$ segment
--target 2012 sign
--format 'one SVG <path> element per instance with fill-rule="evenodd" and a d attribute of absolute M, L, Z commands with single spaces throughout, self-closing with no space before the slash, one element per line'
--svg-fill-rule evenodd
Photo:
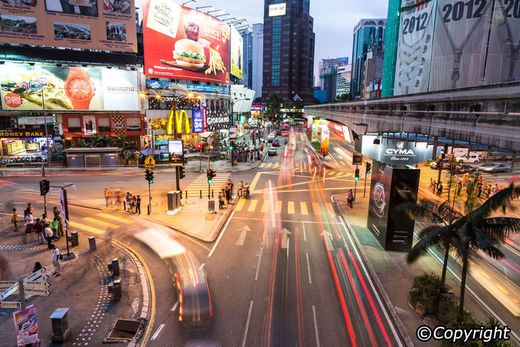
<path fill-rule="evenodd" d="M 487 4 L 487 0 L 470 0 L 465 2 L 461 1 L 444 5 L 442 9 L 443 15 L 443 20 L 446 24 L 452 21 L 459 21 L 464 18 L 469 19 L 480 18 L 484 13 Z"/>

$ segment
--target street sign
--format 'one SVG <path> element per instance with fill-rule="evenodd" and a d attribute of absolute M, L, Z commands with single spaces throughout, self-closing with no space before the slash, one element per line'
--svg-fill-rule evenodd
<path fill-rule="evenodd" d="M 42 280 L 46 280 L 50 277 L 48 275 L 44 275 L 46 268 L 43 268 L 29 275 L 24 278 L 24 281 L 35 281 L 40 279 L 41 278 L 45 278 Z"/>
<path fill-rule="evenodd" d="M 0 301 L 0 308 L 8 308 L 10 309 L 21 308 L 21 302 L 19 301 Z"/>
<path fill-rule="evenodd" d="M 148 169 L 155 168 L 156 164 L 154 157 L 151 155 L 149 155 L 145 160 L 144 164 L 145 168 L 150 168 Z"/>
<path fill-rule="evenodd" d="M 353 165 L 360 165 L 362 164 L 363 156 L 359 154 L 353 154 Z"/>
<path fill-rule="evenodd" d="M 38 289 L 42 289 L 50 287 L 51 283 L 46 281 L 33 281 L 29 282 L 24 282 L 24 290 L 30 290 L 34 288 Z"/>
<path fill-rule="evenodd" d="M 19 285 L 17 281 L 15 284 L 3 291 L 0 295 L 0 301 L 2 301 L 19 291 Z"/>
<path fill-rule="evenodd" d="M 32 289 L 24 289 L 25 295 L 28 296 L 47 296 L 51 294 L 51 292 L 49 289 L 45 288 L 34 288 Z"/>
<path fill-rule="evenodd" d="M 12 285 L 16 283 L 16 281 L 0 281 L 0 290 L 1 290 L 11 287 Z"/>

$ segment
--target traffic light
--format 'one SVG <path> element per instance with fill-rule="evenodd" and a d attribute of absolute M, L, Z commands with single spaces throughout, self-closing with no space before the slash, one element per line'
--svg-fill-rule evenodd
<path fill-rule="evenodd" d="M 145 172 L 145 178 L 149 183 L 150 184 L 154 183 L 154 172 L 151 170 L 147 169 Z"/>
<path fill-rule="evenodd" d="M 355 173 L 355 174 L 354 178 L 357 183 L 359 180 L 359 172 L 360 174 L 359 168 L 356 168 Z"/>
<path fill-rule="evenodd" d="M 41 181 L 40 182 L 40 192 L 41 196 L 43 196 L 47 195 L 50 189 L 50 183 L 48 180 L 44 179 Z"/>
<path fill-rule="evenodd" d="M 366 174 L 370 174 L 371 172 L 372 164 L 370 162 L 366 162 Z"/>
<path fill-rule="evenodd" d="M 181 179 L 185 178 L 185 168 L 184 166 L 180 166 L 179 169 L 179 178 Z"/>
<path fill-rule="evenodd" d="M 212 184 L 213 179 L 216 175 L 216 171 L 212 169 L 208 169 L 207 172 L 207 176 L 208 184 Z"/>
<path fill-rule="evenodd" d="M 235 142 L 233 141 L 231 141 L 229 146 L 229 150 L 232 151 L 236 150 L 235 149 Z"/>

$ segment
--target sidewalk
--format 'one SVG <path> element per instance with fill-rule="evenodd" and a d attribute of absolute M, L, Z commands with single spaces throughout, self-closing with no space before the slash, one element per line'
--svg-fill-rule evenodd
<path fill-rule="evenodd" d="M 336 207 L 352 230 L 360 246 L 361 254 L 367 260 L 369 271 L 376 275 L 376 282 L 380 282 L 384 292 L 383 297 L 387 296 L 404 326 L 406 331 L 415 345 L 436 346 L 440 344 L 433 342 L 426 343 L 419 341 L 416 337 L 416 331 L 418 327 L 425 324 L 432 327 L 437 324 L 429 318 L 422 318 L 408 305 L 408 298 L 414 277 L 429 273 L 441 274 L 441 264 L 429 257 L 423 257 L 413 264 L 407 264 L 406 259 L 406 253 L 385 251 L 367 227 L 369 195 L 364 199 L 360 193 L 357 198 L 352 209 L 347 206 L 346 194 L 336 194 L 334 198 Z M 482 321 L 487 321 L 488 315 L 468 294 L 466 302 L 466 308 L 471 311 L 476 318 Z M 453 288 L 459 288 L 459 283 L 448 273 L 447 284 Z"/>
<path fill-rule="evenodd" d="M 107 242 L 97 239 L 97 251 L 91 253 L 88 249 L 88 241 L 86 236 L 80 236 L 79 245 L 73 249 L 76 258 L 62 263 L 62 275 L 57 277 L 52 275 L 54 268 L 51 263 L 51 255 L 46 245 L 37 242 L 35 233 L 27 236 L 27 243 L 23 243 L 23 231 L 13 232 L 11 226 L 6 227 L 4 223 L 0 232 L 0 253 L 8 262 L 10 275 L 2 280 L 10 280 L 32 272 L 34 262 L 39 261 L 46 270 L 50 283 L 51 296 L 33 297 L 27 301 L 27 305 L 35 304 L 37 312 L 39 338 L 42 346 L 62 345 L 51 342 L 52 328 L 49 317 L 56 308 L 70 308 L 68 319 L 71 336 L 64 346 L 98 346 L 102 344 L 118 318 L 139 320 L 142 308 L 143 292 L 139 277 L 139 270 L 130 253 L 111 242 Z M 15 309 L 0 309 L 0 346 L 16 346 L 16 338 L 12 314 Z M 106 265 L 118 257 L 121 271 L 122 297 L 120 301 L 113 301 L 107 289 L 111 278 Z M 63 237 L 56 243 L 62 254 L 66 254 L 65 241 Z M 7 300 L 16 300 L 15 295 Z"/>

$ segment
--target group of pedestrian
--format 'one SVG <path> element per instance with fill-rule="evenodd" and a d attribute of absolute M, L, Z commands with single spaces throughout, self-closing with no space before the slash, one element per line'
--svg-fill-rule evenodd
<path fill-rule="evenodd" d="M 251 143 L 247 143 L 237 149 L 236 157 L 239 162 L 247 162 L 251 161 L 258 160 L 261 158 L 260 149 L 257 145 L 254 149 L 251 148 L 252 144 Z"/>
<path fill-rule="evenodd" d="M 233 192 L 234 184 L 231 179 L 228 179 L 222 186 L 218 196 L 219 205 L 219 209 L 223 209 L 226 203 L 227 205 L 231 204 L 233 200 Z"/>
<path fill-rule="evenodd" d="M 124 210 L 130 213 L 137 214 L 141 215 L 141 199 L 140 195 L 134 195 L 129 192 L 127 192 L 125 196 L 124 203 Z"/>
<path fill-rule="evenodd" d="M 431 178 L 430 179 L 430 190 L 435 194 L 438 196 L 441 196 L 443 191 L 443 185 L 441 181 L 437 182 Z"/>
<path fill-rule="evenodd" d="M 461 196 L 463 187 L 464 188 L 465 186 L 467 194 L 472 194 L 471 189 L 477 198 L 487 199 L 501 190 L 498 183 L 490 184 L 492 183 L 486 183 L 481 175 L 468 175 L 467 173 L 457 180 L 455 191 L 455 196 Z M 430 188 L 436 195 L 441 196 L 443 191 L 443 187 L 442 182 L 437 182 L 430 177 Z"/>
<path fill-rule="evenodd" d="M 347 193 L 347 205 L 349 208 L 353 208 L 354 197 L 353 190 L 351 189 L 349 189 Z"/>

